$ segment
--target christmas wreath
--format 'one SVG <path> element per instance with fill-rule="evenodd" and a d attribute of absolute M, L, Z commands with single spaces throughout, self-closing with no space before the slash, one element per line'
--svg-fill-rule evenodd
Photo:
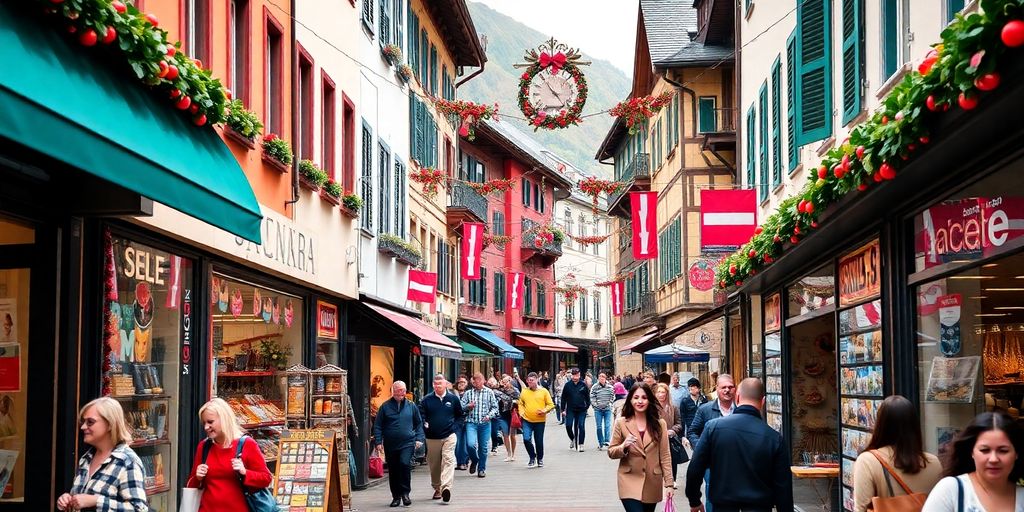
<path fill-rule="evenodd" d="M 518 98 L 518 102 L 522 112 L 528 121 L 533 125 L 535 130 L 542 128 L 552 130 L 578 124 L 582 121 L 581 114 L 588 95 L 588 88 L 586 80 L 582 72 L 576 63 L 581 56 L 574 50 L 570 50 L 566 53 L 561 51 L 552 54 L 543 51 L 539 53 L 535 50 L 530 50 L 526 57 L 529 64 L 520 78 Z M 534 77 L 547 69 L 553 74 L 563 70 L 569 74 L 576 87 L 577 95 L 574 102 L 566 109 L 561 110 L 558 114 L 550 115 L 543 111 L 538 111 L 528 100 L 530 85 Z"/>
<path fill-rule="evenodd" d="M 778 209 L 759 226 L 750 240 L 735 253 L 723 259 L 715 270 L 719 288 L 742 285 L 743 281 L 774 261 L 790 246 L 798 244 L 807 233 L 819 227 L 817 220 L 822 212 L 849 194 L 861 192 L 895 178 L 901 168 L 930 142 L 929 125 L 954 105 L 967 112 L 976 108 L 985 95 L 999 86 L 1001 77 L 997 69 L 1001 59 L 1021 58 L 1016 48 L 1024 47 L 1024 6 L 1020 0 L 981 0 L 981 13 L 961 14 L 942 32 L 942 41 L 932 48 L 914 71 L 897 84 L 872 116 L 852 130 L 847 140 L 829 150 L 817 168 L 811 169 L 808 183 L 801 192 L 780 202 Z"/>
<path fill-rule="evenodd" d="M 469 182 L 466 184 L 482 195 L 486 195 L 494 193 L 504 193 L 513 190 L 516 181 L 515 179 L 497 178 L 496 179 L 488 180 L 482 183 Z"/>
<path fill-rule="evenodd" d="M 618 103 L 608 113 L 614 117 L 624 118 L 630 135 L 634 134 L 644 128 L 648 120 L 656 114 L 665 106 L 669 104 L 675 94 L 671 90 L 656 96 L 650 95 L 631 98 Z"/>
<path fill-rule="evenodd" d="M 440 188 L 444 186 L 447 180 L 447 176 L 444 171 L 430 167 L 422 167 L 409 173 L 409 177 L 411 181 L 418 183 L 422 185 L 422 194 L 428 198 L 434 198 L 437 194 Z"/>
<path fill-rule="evenodd" d="M 439 113 L 446 116 L 451 115 L 455 115 L 459 117 L 461 121 L 459 131 L 459 135 L 466 138 L 471 141 L 475 139 L 475 127 L 478 122 L 482 120 L 492 119 L 497 122 L 498 108 L 497 102 L 493 106 L 482 104 L 478 104 L 471 101 L 460 100 L 452 101 L 441 99 L 435 99 L 435 107 Z"/>

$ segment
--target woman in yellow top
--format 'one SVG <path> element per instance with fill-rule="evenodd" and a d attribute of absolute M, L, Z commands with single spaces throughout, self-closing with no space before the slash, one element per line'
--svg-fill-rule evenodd
<path fill-rule="evenodd" d="M 544 387 L 538 386 L 538 375 L 534 372 L 530 372 L 527 377 L 527 387 L 521 391 L 518 403 L 518 409 L 522 424 L 523 442 L 530 458 L 527 468 L 543 467 L 544 448 L 543 444 L 546 416 L 555 406 L 550 394 Z M 536 437 L 536 450 L 534 446 L 534 437 Z"/>

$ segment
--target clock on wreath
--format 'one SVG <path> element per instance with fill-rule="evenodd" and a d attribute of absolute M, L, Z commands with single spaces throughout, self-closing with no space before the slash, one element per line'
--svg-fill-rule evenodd
<path fill-rule="evenodd" d="M 588 89 L 585 77 L 579 67 L 591 63 L 582 61 L 578 49 L 568 47 L 552 38 L 535 49 L 529 50 L 525 56 L 526 63 L 514 65 L 518 68 L 526 68 L 520 78 L 518 102 L 522 112 L 535 130 L 540 128 L 549 129 L 564 128 L 581 122 L 581 113 L 587 99 Z"/>

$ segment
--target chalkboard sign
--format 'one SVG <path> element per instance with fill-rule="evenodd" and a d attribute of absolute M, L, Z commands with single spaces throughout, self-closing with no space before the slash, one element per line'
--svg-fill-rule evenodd
<path fill-rule="evenodd" d="M 340 480 L 336 462 L 335 435 L 334 430 L 284 430 L 280 438 L 275 495 L 280 512 L 338 512 L 342 511 Z"/>

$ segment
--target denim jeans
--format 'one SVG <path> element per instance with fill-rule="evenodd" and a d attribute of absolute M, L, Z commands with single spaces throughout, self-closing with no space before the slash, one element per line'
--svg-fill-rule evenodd
<path fill-rule="evenodd" d="M 610 408 L 606 410 L 595 410 L 595 417 L 598 442 L 600 446 L 610 443 L 612 416 L 612 412 Z"/>
<path fill-rule="evenodd" d="M 560 400 L 555 400 L 555 407 L 556 419 L 560 424 L 562 421 L 561 407 Z"/>
<path fill-rule="evenodd" d="M 522 419 L 523 435 L 523 442 L 531 461 L 543 461 L 544 455 L 544 436 L 546 424 L 544 421 L 538 422 L 532 422 Z"/>
<path fill-rule="evenodd" d="M 456 460 L 456 465 L 464 465 L 468 463 L 468 452 L 466 430 L 465 424 L 457 425 L 455 429 L 456 430 L 457 440 L 455 452 Z"/>
<path fill-rule="evenodd" d="M 585 433 L 586 409 L 577 411 L 567 410 L 565 414 L 565 425 L 568 436 L 576 445 L 583 445 L 585 438 Z"/>
<path fill-rule="evenodd" d="M 489 447 L 491 434 L 491 424 L 489 421 L 485 423 L 466 423 L 466 429 L 467 445 L 470 461 L 478 463 L 478 471 L 482 471 L 486 470 L 486 464 L 489 451 Z"/>

